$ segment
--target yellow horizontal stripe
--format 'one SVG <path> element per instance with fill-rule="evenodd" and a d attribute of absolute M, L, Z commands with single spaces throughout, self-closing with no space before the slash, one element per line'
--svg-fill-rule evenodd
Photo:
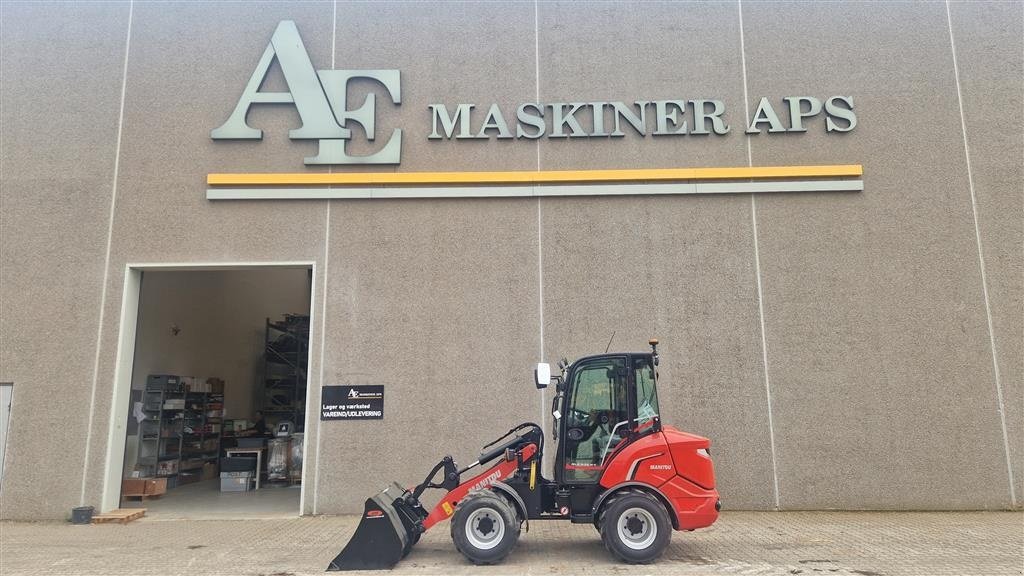
<path fill-rule="evenodd" d="M 532 184 L 711 180 L 783 178 L 860 177 L 863 173 L 862 165 L 826 165 L 822 166 L 793 166 L 653 169 L 540 171 L 454 172 L 375 172 L 353 173 L 210 173 L 207 178 L 207 185 L 384 185 L 388 184 L 411 185 L 478 184 Z"/>

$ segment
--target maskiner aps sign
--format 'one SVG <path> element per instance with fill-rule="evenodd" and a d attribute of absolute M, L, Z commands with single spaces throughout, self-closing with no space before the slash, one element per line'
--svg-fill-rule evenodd
<path fill-rule="evenodd" d="M 349 153 L 353 123 L 360 125 L 370 141 L 375 140 L 376 94 L 368 93 L 360 106 L 353 108 L 347 97 L 348 83 L 361 78 L 381 83 L 394 105 L 401 105 L 401 80 L 399 70 L 315 70 L 293 21 L 280 21 L 227 121 L 210 132 L 214 140 L 261 140 L 263 131 L 246 123 L 251 106 L 266 104 L 293 104 L 302 124 L 288 133 L 292 140 L 318 140 L 318 155 L 305 158 L 306 165 L 400 164 L 403 130 L 395 128 L 381 148 L 372 154 L 357 156 Z M 641 137 L 724 136 L 732 132 L 724 102 L 718 99 L 639 100 L 632 102 L 587 100 L 555 103 L 527 102 L 503 110 L 498 104 L 428 104 L 429 120 L 428 141 L 464 140 L 513 140 L 605 138 L 624 138 L 628 133 Z M 774 102 L 762 96 L 751 117 L 745 121 L 745 134 L 807 133 L 807 122 L 823 115 L 826 133 L 851 132 L 857 125 L 852 96 L 833 96 L 822 99 L 811 96 L 786 96 Z M 287 92 L 267 92 L 259 90 L 276 57 L 287 87 Z M 776 107 L 788 113 L 780 115 Z"/>

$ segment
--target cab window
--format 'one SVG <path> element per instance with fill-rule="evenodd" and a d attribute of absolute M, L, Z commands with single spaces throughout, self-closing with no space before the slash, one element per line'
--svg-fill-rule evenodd
<path fill-rule="evenodd" d="M 603 469 L 606 458 L 624 438 L 628 424 L 626 362 L 624 358 L 604 358 L 588 362 L 575 371 L 571 387 L 571 397 L 566 416 L 565 472 L 564 479 L 571 482 L 582 482 L 597 481 Z"/>
<path fill-rule="evenodd" d="M 637 428 L 641 430 L 647 427 L 659 414 L 658 400 L 655 382 L 655 370 L 649 358 L 634 360 L 634 374 L 636 386 L 637 402 Z"/>

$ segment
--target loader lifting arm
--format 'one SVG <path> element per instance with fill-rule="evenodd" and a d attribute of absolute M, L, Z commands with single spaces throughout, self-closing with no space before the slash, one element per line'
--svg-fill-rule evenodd
<path fill-rule="evenodd" d="M 484 489 L 512 475 L 518 469 L 538 457 L 544 440 L 540 427 L 532 423 L 524 423 L 487 445 L 478 460 L 460 471 L 451 456 L 446 456 L 435 465 L 422 483 L 410 489 L 403 488 L 396 483 L 366 500 L 361 521 L 348 544 L 329 565 L 327 571 L 389 569 L 406 555 L 424 532 L 438 523 L 451 517 L 457 506 L 471 491 Z M 428 513 L 418 499 L 426 489 L 442 489 L 448 491 L 438 504 Z M 459 482 L 463 473 L 475 467 L 486 464 L 500 457 L 497 463 L 464 482 Z M 524 429 L 530 429 L 527 433 L 515 436 L 504 442 L 499 441 Z M 440 482 L 434 482 L 438 472 L 444 472 Z"/>
<path fill-rule="evenodd" d="M 507 456 L 495 465 L 448 492 L 423 522 L 424 529 L 428 529 L 451 516 L 457 504 L 472 490 L 487 488 L 492 483 L 506 478 L 516 471 L 522 462 L 528 462 L 537 453 L 537 444 L 530 443 L 518 450 L 511 452 L 511 461 Z"/>

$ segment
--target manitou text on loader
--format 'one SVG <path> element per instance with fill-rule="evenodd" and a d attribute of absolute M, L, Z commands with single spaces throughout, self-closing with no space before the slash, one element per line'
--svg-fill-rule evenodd
<path fill-rule="evenodd" d="M 538 364 L 535 374 L 537 388 L 544 388 L 554 381 L 558 392 L 552 402 L 553 434 L 557 443 L 553 479 L 545 478 L 539 471 L 544 449 L 544 433 L 536 423 L 522 423 L 484 447 L 477 461 L 460 470 L 450 455 L 436 464 L 422 483 L 407 490 L 396 483 L 366 501 L 362 519 L 348 544 L 329 565 L 328 570 L 389 569 L 408 553 L 424 532 L 440 522 L 451 518 L 451 535 L 457 550 L 475 564 L 500 563 L 515 547 L 523 527 L 533 520 L 564 520 L 595 525 L 608 551 L 626 563 L 647 563 L 659 558 L 668 544 L 672 530 L 691 530 L 709 526 L 716 521 L 721 505 L 716 489 L 708 439 L 661 424 L 657 394 L 658 341 L 650 340 L 650 353 L 607 353 L 559 363 L 561 373 L 552 379 L 549 364 Z M 427 488 L 448 491 L 429 513 L 418 500 Z M 464 482 L 461 477 L 473 468 L 497 462 Z"/>

